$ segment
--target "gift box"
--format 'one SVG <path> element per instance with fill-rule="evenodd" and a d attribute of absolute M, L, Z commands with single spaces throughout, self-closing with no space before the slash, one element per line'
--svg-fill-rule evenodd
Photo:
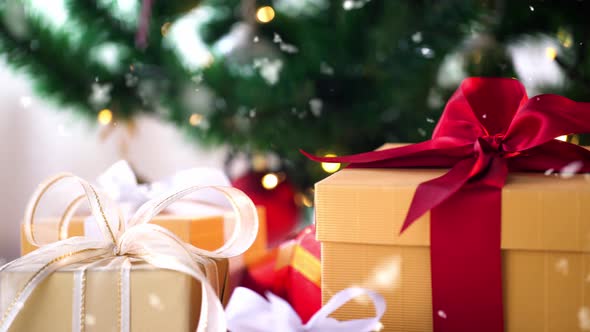
<path fill-rule="evenodd" d="M 226 220 L 221 212 L 214 216 L 192 217 L 186 214 L 182 215 L 161 214 L 155 217 L 150 223 L 161 226 L 169 230 L 184 241 L 198 247 L 208 250 L 214 250 L 221 247 L 228 235 L 228 230 L 231 230 L 231 220 Z M 252 245 L 239 259 L 244 265 L 249 265 L 261 259 L 267 252 L 267 234 L 265 212 L 264 207 L 257 207 L 259 223 L 259 231 L 255 241 Z M 85 235 L 85 227 L 92 227 L 92 223 L 85 222 L 86 217 L 78 216 L 73 217 L 68 227 L 68 237 Z M 38 221 L 35 226 L 37 232 L 42 233 L 55 232 L 55 226 L 59 223 L 58 219 L 47 218 Z M 24 226 L 21 224 L 21 255 L 24 255 L 38 248 L 26 241 L 24 234 Z M 54 234 L 43 236 L 49 239 Z"/>
<path fill-rule="evenodd" d="M 262 295 L 269 291 L 286 300 L 305 323 L 321 308 L 321 299 L 320 280 L 321 274 L 320 257 L 321 253 L 320 244 L 315 238 L 315 226 L 309 226 L 300 232 L 297 237 L 282 244 L 268 253 L 265 257 L 249 267 L 240 285 L 253 290 Z"/>
<path fill-rule="evenodd" d="M 400 147 L 386 146 L 381 150 L 340 157 L 309 157 L 316 161 L 348 163 L 347 168 L 316 184 L 317 237 L 322 243 L 322 289 L 324 301 L 336 292 L 352 285 L 373 289 L 383 294 L 387 300 L 388 310 L 383 319 L 385 330 L 406 331 L 576 331 L 588 328 L 588 288 L 590 236 L 590 188 L 585 173 L 590 172 L 590 150 L 555 138 L 564 135 L 590 132 L 590 103 L 576 102 L 560 96 L 547 94 L 528 98 L 525 89 L 517 80 L 502 78 L 467 78 L 460 86 L 447 104 L 430 140 Z M 335 317 L 364 316 L 369 309 L 361 302 L 344 306 Z"/>
<path fill-rule="evenodd" d="M 27 205 L 24 221 L 24 239 L 39 248 L 0 267 L 0 331 L 154 331 L 171 330 L 226 331 L 222 305 L 229 294 L 229 259 L 243 254 L 254 241 L 258 232 L 258 218 L 255 206 L 244 193 L 234 188 L 223 186 L 197 186 L 188 184 L 145 202 L 128 218 L 123 218 L 118 205 L 83 179 L 65 173 L 49 178 L 40 185 Z M 154 217 L 170 205 L 190 194 L 206 190 L 221 194 L 231 203 L 232 211 L 224 214 L 225 220 L 231 220 L 231 226 L 225 227 L 227 239 L 221 248 L 211 251 L 191 245 L 164 227 L 151 223 Z M 35 216 L 41 198 L 53 187 L 66 180 L 73 180 L 83 188 L 85 198 L 89 205 L 92 218 L 84 219 L 90 223 L 94 223 L 99 233 L 72 237 L 58 240 L 44 235 L 59 233 L 60 227 L 54 223 L 39 224 Z"/>
<path fill-rule="evenodd" d="M 77 265 L 71 266 L 54 273 L 37 286 L 8 331 L 12 332 L 27 331 L 72 331 L 73 321 L 81 326 L 80 331 L 120 331 L 119 269 L 107 266 L 111 261 L 96 265 L 86 270 L 84 312 L 81 317 L 74 317 L 72 290 L 75 282 Z M 129 324 L 131 332 L 164 331 L 195 331 L 198 324 L 201 307 L 201 285 L 190 276 L 179 272 L 156 268 L 144 263 L 135 263 L 131 265 L 130 278 L 130 319 Z M 228 282 L 228 259 L 210 260 L 219 273 L 215 276 L 211 276 L 219 286 L 218 295 L 225 305 L 229 294 L 227 287 Z M 3 272 L 2 280 L 10 278 L 12 274 L 31 274 L 37 270 L 32 266 L 30 271 L 17 271 Z M 0 294 L 4 289 L 5 285 L 0 284 Z M 8 304 L 0 306 L 6 308 Z"/>
<path fill-rule="evenodd" d="M 322 296 L 325 301 L 340 290 L 356 285 L 373 289 L 385 297 L 388 308 L 382 320 L 386 331 L 429 331 L 433 329 L 430 257 L 430 214 L 425 215 L 400 235 L 400 230 L 418 184 L 443 174 L 443 170 L 403 169 L 345 169 L 316 184 L 317 237 L 322 244 Z M 579 331 L 578 313 L 590 305 L 590 288 L 587 283 L 590 272 L 590 186 L 585 175 L 576 175 L 568 180 L 543 174 L 510 174 L 502 192 L 502 280 L 506 331 Z M 360 302 L 352 302 L 337 311 L 335 317 L 342 319 L 366 317 L 373 309 Z M 437 315 L 444 316 L 446 312 L 442 309 Z M 465 202 L 465 209 L 471 203 Z"/>

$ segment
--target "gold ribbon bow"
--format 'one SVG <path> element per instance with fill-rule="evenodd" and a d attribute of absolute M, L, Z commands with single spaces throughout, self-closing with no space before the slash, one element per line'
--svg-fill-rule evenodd
<path fill-rule="evenodd" d="M 255 240 L 258 230 L 258 219 L 255 206 L 243 192 L 231 187 L 209 186 L 189 186 L 151 200 L 142 205 L 125 225 L 115 204 L 86 181 L 71 174 L 59 174 L 42 182 L 32 197 L 26 210 L 24 231 L 28 242 L 41 248 L 9 263 L 0 268 L 0 281 L 3 285 L 0 301 L 0 332 L 7 331 L 35 288 L 54 272 L 65 267 L 75 266 L 74 283 L 75 297 L 73 331 L 84 330 L 84 295 L 86 269 L 99 262 L 107 260 L 120 268 L 118 325 L 120 331 L 127 332 L 130 328 L 130 297 L 129 277 L 132 261 L 143 261 L 159 268 L 177 271 L 191 276 L 200 282 L 202 290 L 202 302 L 197 331 L 227 331 L 223 308 L 216 294 L 217 284 L 206 276 L 218 273 L 214 264 L 207 264 L 210 260 L 238 256 L 247 250 Z M 198 248 L 184 242 L 172 233 L 161 227 L 148 222 L 169 205 L 187 195 L 203 189 L 214 190 L 224 195 L 230 202 L 235 215 L 234 229 L 226 243 L 217 250 L 209 251 Z M 85 237 L 74 237 L 54 242 L 42 243 L 35 238 L 34 225 L 34 216 L 42 196 L 53 186 L 65 179 L 74 179 L 82 186 L 93 216 L 103 235 L 103 240 L 95 240 Z M 30 271 L 34 273 L 2 281 L 5 272 L 16 271 Z M 72 214 L 67 212 L 56 232 L 62 232 Z"/>

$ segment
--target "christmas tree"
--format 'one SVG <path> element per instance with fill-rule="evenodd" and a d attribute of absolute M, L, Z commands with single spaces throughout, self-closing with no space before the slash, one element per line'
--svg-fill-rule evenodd
<path fill-rule="evenodd" d="M 517 77 L 526 82 L 528 77 L 518 77 L 509 47 L 522 38 L 550 38 L 556 45 L 542 50 L 543 55 L 552 59 L 565 75 L 564 83 L 549 90 L 580 101 L 588 100 L 590 89 L 588 50 L 590 29 L 585 16 L 590 10 L 588 2 L 543 1 L 526 3 L 515 1 L 481 1 L 291 0 L 261 1 L 248 0 L 100 1 L 67 0 L 48 3 L 40 1 L 6 1 L 0 4 L 0 50 L 8 64 L 31 75 L 38 92 L 90 119 L 103 124 L 131 121 L 139 113 L 150 113 L 175 124 L 193 140 L 215 146 L 227 143 L 231 148 L 228 162 L 237 154 L 245 153 L 256 167 L 282 172 L 303 191 L 328 172 L 336 170 L 338 165 L 318 165 L 308 161 L 298 152 L 300 148 L 318 154 L 345 154 L 371 150 L 386 142 L 412 142 L 424 140 L 429 136 L 449 95 L 465 75 Z M 261 157 L 276 157 L 277 163 L 256 166 Z"/>

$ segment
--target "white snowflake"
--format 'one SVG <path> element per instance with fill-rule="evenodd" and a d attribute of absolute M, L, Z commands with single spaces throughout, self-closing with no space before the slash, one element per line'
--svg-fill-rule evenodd
<path fill-rule="evenodd" d="M 420 31 L 416 31 L 411 37 L 411 38 L 414 43 L 418 43 L 422 42 L 423 36 L 422 38 L 422 33 Z"/>
<path fill-rule="evenodd" d="M 269 85 L 273 85 L 277 83 L 284 63 L 280 59 L 270 60 L 267 58 L 260 59 L 254 59 L 254 68 L 258 68 L 261 76 Z"/>
<path fill-rule="evenodd" d="M 579 309 L 578 314 L 578 321 L 580 329 L 584 331 L 590 331 L 590 309 L 586 306 L 584 306 Z"/>
<path fill-rule="evenodd" d="M 555 267 L 556 271 L 560 273 L 565 276 L 568 275 L 569 271 L 569 263 L 567 259 L 565 258 L 561 258 L 556 262 Z"/>
<path fill-rule="evenodd" d="M 370 2 L 370 0 L 359 0 L 353 1 L 355 0 L 344 0 L 342 4 L 343 9 L 347 10 L 358 9 L 359 9 L 365 6 L 366 3 Z"/>
<path fill-rule="evenodd" d="M 561 169 L 560 174 L 561 177 L 566 179 L 571 178 L 582 169 L 583 165 L 583 161 L 574 161 L 566 165 Z"/>
<path fill-rule="evenodd" d="M 104 105 L 108 103 L 111 99 L 110 92 L 112 88 L 112 85 L 107 83 L 105 84 L 101 84 L 96 82 L 91 85 L 92 91 L 90 97 L 90 101 L 94 106 L 99 107 Z"/>
<path fill-rule="evenodd" d="M 334 73 L 334 69 L 328 64 L 324 62 L 321 62 L 320 65 L 320 71 L 322 74 L 329 75 L 333 75 Z"/>
<path fill-rule="evenodd" d="M 438 316 L 444 319 L 447 319 L 447 314 L 442 310 L 438 310 L 437 313 Z"/>
<path fill-rule="evenodd" d="M 163 305 L 159 296 L 153 293 L 152 293 L 148 295 L 148 297 L 150 306 L 159 311 L 161 311 L 164 309 L 164 305 Z"/>
<path fill-rule="evenodd" d="M 323 106 L 323 102 L 322 100 L 318 98 L 314 98 L 309 101 L 311 112 L 314 116 L 319 117 L 321 114 Z"/>

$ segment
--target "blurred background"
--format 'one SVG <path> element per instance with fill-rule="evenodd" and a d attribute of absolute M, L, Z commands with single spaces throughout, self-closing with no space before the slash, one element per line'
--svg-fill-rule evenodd
<path fill-rule="evenodd" d="M 225 170 L 235 185 L 248 193 L 256 203 L 267 207 L 271 243 L 281 240 L 313 219 L 313 183 L 339 169 L 342 165 L 307 162 L 298 149 L 321 155 L 341 155 L 371 150 L 386 142 L 414 142 L 428 139 L 447 100 L 465 76 L 498 76 L 518 78 L 532 95 L 549 91 L 580 101 L 590 101 L 590 26 L 587 22 L 588 1 L 496 1 L 276 0 L 272 1 L 248 0 L 7 0 L 0 3 L 0 145 L 3 156 L 0 209 L 0 258 L 9 260 L 18 256 L 18 230 L 28 197 L 42 178 L 60 171 L 71 171 L 92 181 L 117 159 L 128 159 L 141 181 L 152 181 L 195 166 L 212 166 Z M 566 137 L 571 141 L 585 143 L 585 137 Z"/>

